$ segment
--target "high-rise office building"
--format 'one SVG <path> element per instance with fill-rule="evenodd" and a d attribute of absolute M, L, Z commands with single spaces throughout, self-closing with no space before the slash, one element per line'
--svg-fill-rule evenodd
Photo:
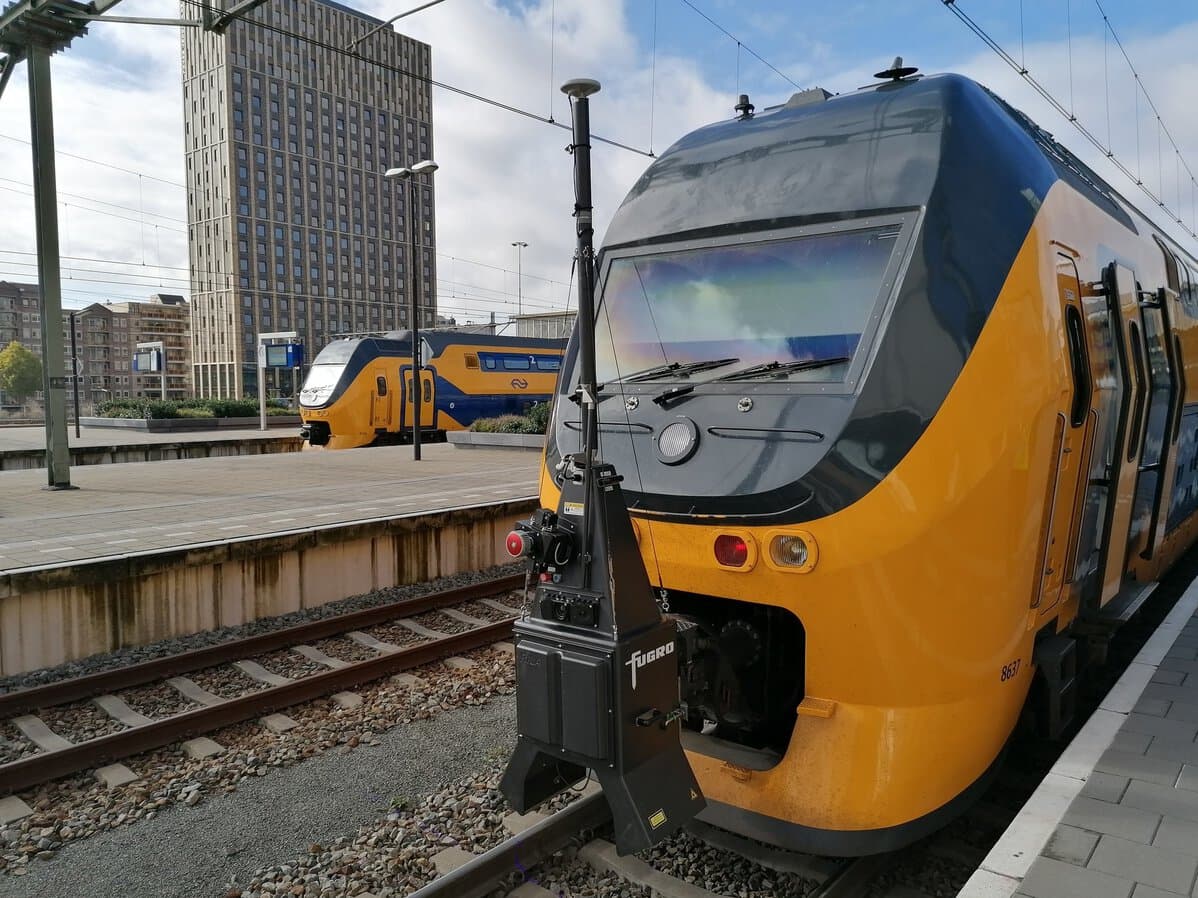
<path fill-rule="evenodd" d="M 408 258 L 409 212 L 414 215 L 423 327 L 436 321 L 433 189 L 429 176 L 417 176 L 417 203 L 409 210 L 409 185 L 382 180 L 385 169 L 409 165 L 432 156 L 431 47 L 396 33 L 388 26 L 358 44 L 354 43 L 383 22 L 328 0 L 296 0 L 262 5 L 220 34 L 194 29 L 183 29 L 183 85 L 191 283 L 193 379 L 197 396 L 256 395 L 257 334 L 296 331 L 306 345 L 309 362 L 333 335 L 407 328 L 411 285 Z M 286 372 L 268 373 L 267 394 L 293 392 Z M 195 5 L 184 0 L 189 16 Z"/>

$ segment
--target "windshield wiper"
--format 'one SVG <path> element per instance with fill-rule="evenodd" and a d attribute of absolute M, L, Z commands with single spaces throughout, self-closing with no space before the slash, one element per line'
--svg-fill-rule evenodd
<path fill-rule="evenodd" d="M 779 376 L 799 371 L 811 370 L 849 362 L 851 358 L 842 356 L 822 359 L 810 359 L 787 362 L 774 361 L 757 365 L 719 377 L 715 378 L 715 382 L 726 382 L 770 376 Z"/>
<path fill-rule="evenodd" d="M 691 362 L 674 362 L 657 366 L 620 378 L 618 382 L 627 383 L 633 383 L 652 380 L 671 375 L 684 376 L 721 367 L 738 362 L 739 358 L 724 358 Z"/>

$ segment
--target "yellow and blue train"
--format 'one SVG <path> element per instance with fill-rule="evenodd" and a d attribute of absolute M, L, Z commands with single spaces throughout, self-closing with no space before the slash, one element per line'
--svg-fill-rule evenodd
<path fill-rule="evenodd" d="M 422 438 L 439 439 L 448 431 L 467 429 L 478 418 L 525 413 L 531 405 L 551 398 L 560 367 L 565 341 L 432 330 L 421 332 L 422 360 L 420 373 Z M 350 336 L 333 340 L 317 354 L 300 393 L 301 435 L 312 445 L 341 450 L 410 439 L 413 424 L 414 386 L 411 332 L 398 331 L 380 335 Z"/>
<path fill-rule="evenodd" d="M 648 167 L 615 214 L 599 254 L 595 329 L 603 458 L 618 470 L 646 569 L 663 607 L 698 634 L 699 653 L 683 671 L 684 748 L 708 803 L 701 819 L 761 841 L 800 850 L 849 855 L 887 851 L 919 838 L 961 812 L 991 775 L 1030 698 L 1050 733 L 1067 730 L 1082 662 L 1102 655 L 1104 642 L 1198 534 L 1198 261 L 1046 132 L 979 84 L 960 76 L 913 77 L 898 71 L 881 83 L 842 95 L 805 90 L 780 107 L 705 127 L 683 137 Z M 576 340 L 567 349 L 541 477 L 541 505 L 559 508 L 558 462 L 581 449 Z"/>

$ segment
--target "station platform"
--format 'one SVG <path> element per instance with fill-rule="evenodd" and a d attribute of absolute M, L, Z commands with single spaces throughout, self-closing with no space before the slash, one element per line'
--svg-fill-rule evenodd
<path fill-rule="evenodd" d="M 147 551 L 183 548 L 240 538 L 279 535 L 322 525 L 360 522 L 469 505 L 531 497 L 536 491 L 540 455 L 512 450 L 486 450 L 463 454 L 442 443 L 422 447 L 423 460 L 414 463 L 410 445 L 290 454 L 83 467 L 72 471 L 73 490 L 45 491 L 45 474 L 39 471 L 9 472 L 0 477 L 0 575 L 22 569 L 54 567 Z"/>
<path fill-rule="evenodd" d="M 502 449 L 457 452 L 447 443 L 423 446 L 423 461 L 413 462 L 411 446 L 90 466 L 72 469 L 72 490 L 46 491 L 43 470 L 0 473 L 0 677 L 55 665 L 94 654 L 283 614 L 394 586 L 479 570 L 510 561 L 502 545 L 513 523 L 535 509 L 540 454 Z"/>
<path fill-rule="evenodd" d="M 255 455 L 302 451 L 305 442 L 298 435 L 299 425 L 289 424 L 282 426 L 271 426 L 266 432 L 256 428 L 225 428 L 172 433 L 146 432 L 133 429 L 81 426 L 78 437 L 72 424 L 68 429 L 68 441 L 74 466 L 149 461 L 205 458 L 232 455 Z M 44 468 L 46 436 L 43 426 L 0 426 L 0 472 Z"/>
<path fill-rule="evenodd" d="M 1198 579 L 1188 588 L 1060 758 L 1043 782 L 959 894 L 957 898 L 1005 898 L 1014 894 L 1031 898 L 1173 898 L 1198 895 L 1198 631 Z"/>

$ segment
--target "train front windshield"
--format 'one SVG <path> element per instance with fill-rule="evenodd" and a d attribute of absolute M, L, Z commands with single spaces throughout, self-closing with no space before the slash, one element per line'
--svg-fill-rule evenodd
<path fill-rule="evenodd" d="M 693 380 L 710 379 L 761 365 L 792 366 L 781 375 L 791 380 L 842 381 L 875 308 L 879 305 L 885 271 L 890 264 L 901 228 L 898 224 L 766 241 L 615 258 L 609 266 L 597 311 L 596 332 L 597 374 L 599 382 L 611 382 L 666 365 L 694 363 L 725 361 L 687 378 Z M 844 360 L 805 368 L 801 361 Z M 669 380 L 669 372 L 654 379 Z"/>
<path fill-rule="evenodd" d="M 338 340 L 328 344 L 320 351 L 314 360 L 300 394 L 300 406 L 316 407 L 323 404 L 329 399 L 357 345 L 357 341 Z"/>

